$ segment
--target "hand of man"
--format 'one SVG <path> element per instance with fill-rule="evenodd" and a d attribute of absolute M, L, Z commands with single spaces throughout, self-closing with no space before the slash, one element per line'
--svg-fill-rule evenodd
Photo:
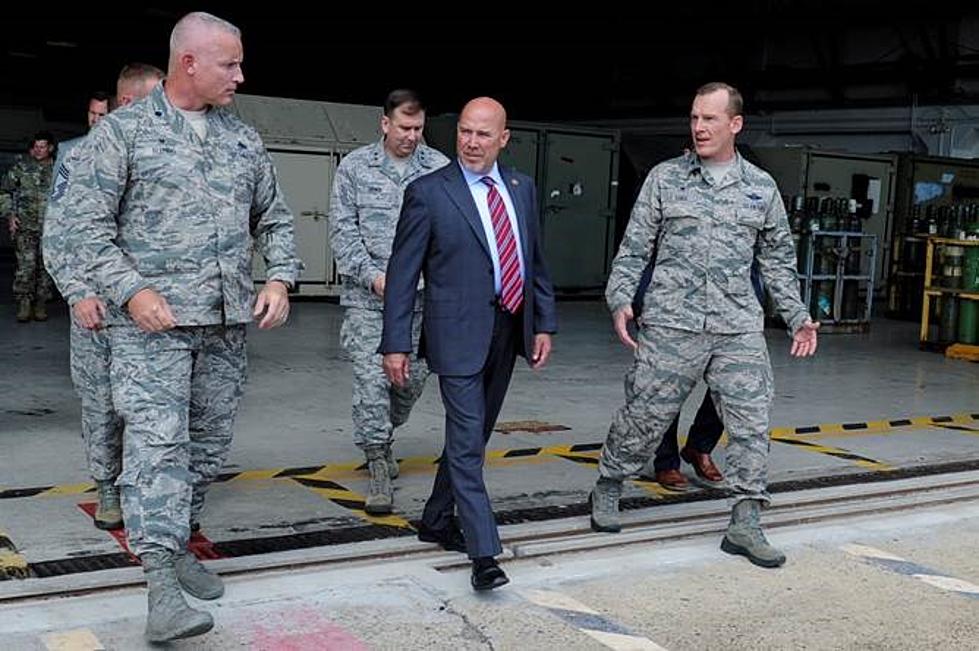
<path fill-rule="evenodd" d="M 536 370 L 543 367 L 549 359 L 552 348 L 552 342 L 551 335 L 547 333 L 537 333 L 534 339 L 534 349 L 531 361 L 531 368 Z"/>
<path fill-rule="evenodd" d="M 287 286 L 279 281 L 272 280 L 267 282 L 257 297 L 253 313 L 256 319 L 261 318 L 258 325 L 259 329 L 269 329 L 280 326 L 286 321 L 290 309 Z"/>
<path fill-rule="evenodd" d="M 402 387 L 406 386 L 409 379 L 409 356 L 404 353 L 388 353 L 383 355 L 383 367 L 385 375 L 391 383 L 398 387 Z"/>
<path fill-rule="evenodd" d="M 139 328 L 146 332 L 158 332 L 172 329 L 176 324 L 175 319 L 165 299 L 153 289 L 148 288 L 139 291 L 127 302 L 127 309 Z"/>
<path fill-rule="evenodd" d="M 791 355 L 797 357 L 807 357 L 815 354 L 817 347 L 817 332 L 820 326 L 820 322 L 813 322 L 808 318 L 793 336 L 793 341 L 790 352 Z"/>
<path fill-rule="evenodd" d="M 384 297 L 384 295 L 386 284 L 386 274 L 381 274 L 374 279 L 372 285 L 372 291 L 378 296 L 382 298 Z"/>
<path fill-rule="evenodd" d="M 100 330 L 103 326 L 106 313 L 106 305 L 97 297 L 88 297 L 79 301 L 72 307 L 72 311 L 79 325 L 86 329 L 93 330 Z"/>
<path fill-rule="evenodd" d="M 8 229 L 11 236 L 15 235 L 19 225 L 19 221 L 17 217 L 11 214 L 8 219 Z"/>
<path fill-rule="evenodd" d="M 628 324 L 633 321 L 634 315 L 632 307 L 627 305 L 614 313 L 613 317 L 614 329 L 619 338 L 622 343 L 634 351 L 638 346 L 637 342 L 633 339 L 628 329 Z"/>

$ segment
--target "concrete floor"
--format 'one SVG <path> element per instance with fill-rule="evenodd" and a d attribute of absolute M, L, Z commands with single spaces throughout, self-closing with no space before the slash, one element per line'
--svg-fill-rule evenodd
<path fill-rule="evenodd" d="M 173 649 L 251 649 L 271 651 L 394 649 L 606 649 L 631 650 L 940 649 L 972 651 L 979 636 L 979 575 L 974 551 L 979 543 L 979 502 L 964 503 L 770 529 L 771 540 L 786 551 L 790 561 L 779 570 L 766 570 L 718 552 L 716 535 L 567 554 L 545 554 L 504 564 L 514 583 L 487 595 L 469 590 L 466 568 L 437 569 L 429 559 L 374 561 L 337 566 L 254 572 L 226 578 L 227 594 L 216 602 L 193 602 L 213 614 L 217 627 L 207 635 L 169 645 Z M 142 638 L 145 614 L 145 590 L 133 587 L 71 597 L 0 604 L 0 639 L 5 650 L 151 649 Z M 867 554 L 888 557 L 890 562 L 876 560 Z"/>
<path fill-rule="evenodd" d="M 350 435 L 350 371 L 337 346 L 342 310 L 332 303 L 297 303 L 287 328 L 249 334 L 250 377 L 227 470 L 234 479 L 214 486 L 204 518 L 204 532 L 228 566 L 301 563 L 318 554 L 415 553 L 399 561 L 362 561 L 330 567 L 248 573 L 230 578 L 228 596 L 208 606 L 218 622 L 215 632 L 173 648 L 335 649 L 454 648 L 830 649 L 975 648 L 978 599 L 896 573 L 842 549 L 847 543 L 868 546 L 933 569 L 974 588 L 979 579 L 973 551 L 979 542 L 979 511 L 970 503 L 826 523 L 772 528 L 771 537 L 791 555 L 787 567 L 772 573 L 718 553 L 716 535 L 508 561 L 513 585 L 488 597 L 471 594 L 465 568 L 435 570 L 431 560 L 455 555 L 419 556 L 407 520 L 417 517 L 427 495 L 442 437 L 442 410 L 434 377 L 408 424 L 397 433 L 396 454 L 404 461 L 395 496 L 397 513 L 389 519 L 368 518 L 355 505 L 367 482 Z M 869 473 L 899 474 L 932 465 L 979 464 L 979 366 L 916 350 L 916 324 L 877 320 L 867 335 L 826 335 L 814 360 L 791 360 L 784 332 L 767 332 L 777 383 L 770 476 L 775 486 Z M 67 311 L 57 308 L 48 323 L 16 324 L 12 305 L 0 298 L 0 532 L 32 568 L 54 568 L 77 561 L 127 558 L 115 537 L 94 529 L 82 508 L 92 502 L 78 429 L 79 408 L 67 372 Z M 559 305 L 561 328 L 551 365 L 539 373 L 519 365 L 500 421 L 536 421 L 568 429 L 494 434 L 486 475 L 496 511 L 507 520 L 531 508 L 578 515 L 595 476 L 593 447 L 604 439 L 612 412 L 622 403 L 622 377 L 631 357 L 614 336 L 602 304 L 570 301 Z M 139 575 L 135 567 L 0 582 L 0 645 L 13 649 L 141 649 L 146 593 L 136 586 L 69 598 L 4 602 L 4 598 L 57 585 L 123 585 Z M 626 495 L 666 507 L 642 511 L 681 515 L 715 503 L 664 505 L 677 497 L 650 482 L 633 482 Z M 259 556 L 254 548 L 234 557 L 236 542 L 303 539 L 305 535 L 332 546 Z M 506 526 L 504 536 L 549 531 L 556 521 Z M 360 543 L 315 537 L 356 531 L 381 540 Z M 584 631 L 586 623 L 606 630 L 605 638 Z M 781 491 L 774 496 L 785 504 L 795 493 Z M 932 416 L 956 416 L 949 422 L 933 422 Z M 723 464 L 723 445 L 714 456 Z M 693 417 L 687 408 L 681 427 Z"/>
<path fill-rule="evenodd" d="M 396 517 L 377 520 L 348 505 L 366 490 L 366 474 L 354 469 L 362 459 L 350 439 L 350 368 L 337 347 L 342 308 L 323 302 L 296 303 L 288 326 L 275 331 L 249 333 L 250 375 L 227 471 L 242 474 L 213 488 L 202 524 L 209 540 L 222 542 L 386 524 L 407 529 L 406 519 L 417 518 L 430 487 L 434 459 L 441 447 L 443 415 L 434 376 L 408 424 L 397 432 L 395 451 L 405 461 L 403 477 L 396 482 Z M 823 431 L 790 437 L 804 445 L 773 442 L 770 479 L 779 482 L 979 460 L 979 366 L 916 350 L 916 324 L 879 319 L 867 335 L 824 335 L 816 358 L 800 361 L 788 357 L 789 341 L 782 331 L 767 331 L 777 387 L 772 428 L 791 428 L 823 425 Z M 78 427 L 79 409 L 68 375 L 67 314 L 62 307 L 45 323 L 15 324 L 12 305 L 0 304 L 0 489 L 50 488 L 35 496 L 0 499 L 0 528 L 30 563 L 121 551 L 114 538 L 93 528 L 80 506 L 91 501 Z M 582 504 L 595 476 L 593 452 L 580 453 L 576 462 L 547 449 L 576 444 L 600 444 L 613 412 L 622 402 L 622 377 L 631 356 L 615 339 L 604 306 L 593 302 L 560 303 L 561 326 L 551 364 L 539 373 L 519 364 L 500 421 L 539 421 L 568 428 L 552 432 L 495 434 L 490 447 L 494 451 L 546 448 L 538 453 L 490 461 L 486 479 L 497 511 Z M 949 428 L 932 424 L 841 431 L 825 425 L 973 413 Z M 346 505 L 333 493 L 287 478 L 268 478 L 278 470 L 311 467 L 312 479 L 330 480 L 348 492 Z M 658 498 L 667 492 L 649 483 L 629 486 L 628 496 Z M 685 428 L 694 410 L 687 408 L 681 425 Z M 714 456 L 723 463 L 723 447 Z"/>

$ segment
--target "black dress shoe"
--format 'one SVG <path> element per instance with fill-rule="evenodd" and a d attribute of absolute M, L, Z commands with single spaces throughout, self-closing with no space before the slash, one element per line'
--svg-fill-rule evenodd
<path fill-rule="evenodd" d="M 477 591 L 484 591 L 491 590 L 509 583 L 509 579 L 505 573 L 494 558 L 490 557 L 473 558 L 471 582 L 473 588 Z"/>
<path fill-rule="evenodd" d="M 448 551 L 454 551 L 464 553 L 467 551 L 465 539 L 463 533 L 457 524 L 454 522 L 443 529 L 432 529 L 421 523 L 417 526 L 417 536 L 420 541 L 437 543 L 444 549 Z"/>

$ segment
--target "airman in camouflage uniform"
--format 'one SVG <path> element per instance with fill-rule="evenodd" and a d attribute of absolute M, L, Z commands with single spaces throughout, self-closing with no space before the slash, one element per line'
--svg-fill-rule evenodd
<path fill-rule="evenodd" d="M 284 202 L 270 158 L 257 133 L 226 109 L 242 79 L 242 45 L 237 27 L 201 11 L 182 18 L 173 29 L 168 77 L 147 97 L 104 118 L 77 149 L 62 206 L 69 229 L 65 244 L 78 252 L 83 276 L 92 279 L 107 302 L 112 355 L 111 378 L 114 405 L 125 421 L 123 470 L 119 480 L 130 547 L 142 560 L 149 589 L 148 639 L 162 641 L 201 634 L 213 626 L 211 615 L 188 607 L 180 588 L 200 598 L 216 598 L 223 593 L 223 583 L 187 551 L 194 502 L 200 500 L 221 469 L 227 455 L 245 376 L 245 325 L 256 317 L 262 329 L 283 324 L 289 312 L 287 289 L 294 285 L 302 265 L 296 256 L 292 216 Z M 253 246 L 264 254 L 268 280 L 256 299 L 251 275 Z"/>
<path fill-rule="evenodd" d="M 32 319 L 42 321 L 47 319 L 46 303 L 53 295 L 52 282 L 44 268 L 41 247 L 41 237 L 44 214 L 52 183 L 52 155 L 56 142 L 48 132 L 35 133 L 28 156 L 20 156 L 5 174 L 0 185 L 0 212 L 8 221 L 8 227 L 14 241 L 16 264 L 13 292 L 17 308 L 16 319 L 22 323 Z"/>
<path fill-rule="evenodd" d="M 383 140 L 351 152 L 339 164 L 334 183 L 330 209 L 332 250 L 343 282 L 341 304 L 347 307 L 341 330 L 341 345 L 351 358 L 354 372 L 352 412 L 355 444 L 365 452 L 371 479 L 365 509 L 372 514 L 389 514 L 393 507 L 391 479 L 398 475 L 398 467 L 391 449 L 393 429 L 407 421 L 411 408 L 422 392 L 429 373 L 427 365 L 415 358 L 411 366 L 409 384 L 402 388 L 391 385 L 384 374 L 378 349 L 381 342 L 383 298 L 386 270 L 405 188 L 410 182 L 447 164 L 448 160 L 444 155 L 420 142 L 424 123 L 424 109 L 415 93 L 406 89 L 391 92 L 386 101 L 381 124 L 384 135 Z M 421 317 L 414 319 L 413 343 L 417 351 L 422 321 Z M 415 310 L 422 310 L 422 294 L 418 291 Z"/>
<path fill-rule="evenodd" d="M 64 242 L 67 230 L 60 204 L 69 181 L 72 162 L 71 152 L 86 139 L 82 136 L 60 144 L 55 166 L 55 178 L 45 217 L 42 242 L 45 264 L 59 290 L 71 308 L 70 335 L 70 368 L 72 380 L 81 402 L 81 431 L 89 470 L 97 489 L 97 505 L 92 522 L 100 529 L 118 529 L 123 527 L 119 489 L 115 484 L 122 468 L 122 448 L 123 422 L 112 404 L 110 376 L 111 356 L 109 337 L 104 321 L 106 308 L 93 283 L 76 270 L 77 259 Z M 116 102 L 118 106 L 124 106 L 146 95 L 164 75 L 161 70 L 144 64 L 133 64 L 125 67 L 120 75 Z M 108 113 L 109 98 L 105 93 L 95 92 L 89 99 L 87 116 L 89 129 Z M 141 77 L 135 78 L 126 71 L 139 70 Z"/>
<path fill-rule="evenodd" d="M 626 377 L 626 404 L 615 415 L 600 458 L 600 476 L 592 495 L 592 527 L 602 531 L 619 531 L 618 504 L 623 480 L 643 467 L 699 378 L 704 377 L 722 414 L 730 439 L 727 473 L 734 504 L 731 524 L 721 546 L 725 551 L 744 555 L 757 564 L 771 568 L 783 564 L 785 556 L 766 541 L 759 525 L 760 505 L 766 502 L 769 409 L 774 395 L 772 371 L 763 334 L 764 316 L 749 279 L 754 260 L 794 340 L 791 354 L 804 357 L 816 351 L 816 328 L 800 299 L 793 242 L 779 192 L 771 176 L 738 156 L 733 143 L 742 125 L 740 93 L 728 85 L 716 83 L 699 89 L 691 113 L 691 129 L 696 151 L 653 167 L 642 187 L 607 284 L 606 297 L 620 340 L 636 349 L 634 362 Z M 632 318 L 631 300 L 653 249 L 658 255 L 643 310 L 637 345 L 625 327 Z"/>

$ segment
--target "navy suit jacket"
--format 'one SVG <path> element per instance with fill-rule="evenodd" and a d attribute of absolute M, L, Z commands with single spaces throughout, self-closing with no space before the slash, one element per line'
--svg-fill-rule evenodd
<path fill-rule="evenodd" d="M 422 337 L 418 355 L 427 359 L 430 369 L 436 374 L 466 376 L 480 373 L 487 359 L 497 310 L 492 259 L 478 211 L 457 160 L 448 165 L 409 184 L 406 189 L 387 270 L 384 300 L 383 333 L 379 353 L 410 353 L 413 307 L 419 275 L 425 280 Z M 544 264 L 540 244 L 536 190 L 532 180 L 527 176 L 500 166 L 500 172 L 514 205 L 524 260 L 524 286 L 521 355 L 532 353 L 535 333 L 556 333 L 557 325 L 553 288 Z"/>

